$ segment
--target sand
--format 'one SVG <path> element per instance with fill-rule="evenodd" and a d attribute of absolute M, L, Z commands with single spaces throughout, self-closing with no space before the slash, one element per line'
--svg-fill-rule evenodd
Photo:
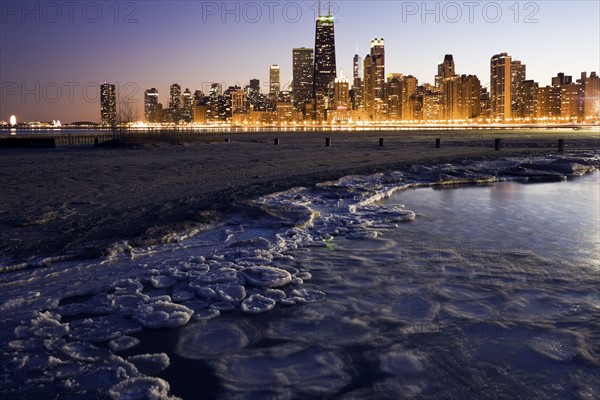
<path fill-rule="evenodd" d="M 364 174 L 390 170 L 402 170 L 416 164 L 430 165 L 467 159 L 492 159 L 515 155 L 543 155 L 557 152 L 557 139 L 565 138 L 568 152 L 600 149 L 600 129 L 593 128 L 586 130 L 559 130 L 489 131 L 321 133 L 263 133 L 214 136 L 202 142 L 173 144 L 145 143 L 139 146 L 94 148 L 87 146 L 76 146 L 53 149 L 0 150 L 0 266 L 20 262 L 34 263 L 45 257 L 66 255 L 77 258 L 102 256 L 112 243 L 125 240 L 135 245 L 147 245 L 164 241 L 169 233 L 215 223 L 247 201 L 262 195 L 298 186 L 305 186 L 351 174 Z M 494 151 L 494 138 L 503 138 L 503 150 Z M 436 149 L 434 145 L 436 137 L 442 138 L 442 149 Z M 325 137 L 332 137 L 332 147 L 325 147 Z M 280 145 L 275 147 L 272 140 L 280 138 Z M 384 137 L 384 147 L 379 146 L 379 137 Z"/>

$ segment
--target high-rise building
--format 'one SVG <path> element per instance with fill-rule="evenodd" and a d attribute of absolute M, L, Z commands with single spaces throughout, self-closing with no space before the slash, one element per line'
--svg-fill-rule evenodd
<path fill-rule="evenodd" d="M 388 104 L 387 108 L 388 112 L 388 119 L 392 121 L 397 121 L 402 119 L 402 82 L 403 74 L 392 73 L 388 74 L 387 81 L 387 98 Z"/>
<path fill-rule="evenodd" d="M 364 108 L 366 113 L 369 120 L 374 120 L 374 105 L 373 88 L 374 84 L 373 73 L 373 65 L 372 58 L 369 53 L 365 58 L 363 64 L 364 65 L 363 72 L 364 76 L 363 83 L 363 98 Z"/>
<path fill-rule="evenodd" d="M 438 74 L 435 78 L 435 86 L 440 87 L 444 79 L 456 76 L 455 75 L 455 65 L 452 54 L 446 54 L 443 62 L 438 65 Z"/>
<path fill-rule="evenodd" d="M 514 113 L 518 115 L 520 111 L 519 96 L 519 85 L 526 80 L 526 65 L 520 61 L 516 60 L 512 60 L 511 65 L 511 108 Z"/>
<path fill-rule="evenodd" d="M 511 72 L 512 58 L 506 53 L 501 53 L 491 57 L 490 80 L 490 101 L 492 117 L 501 120 L 508 121 L 511 117 Z"/>
<path fill-rule="evenodd" d="M 182 96 L 181 120 L 185 122 L 185 123 L 189 123 L 193 122 L 194 110 L 194 103 L 193 96 L 189 88 L 186 88 Z"/>
<path fill-rule="evenodd" d="M 362 62 L 361 58 L 359 54 L 355 54 L 353 60 L 353 80 L 356 80 L 357 78 L 361 78 L 362 76 L 361 72 Z"/>
<path fill-rule="evenodd" d="M 181 117 L 181 86 L 176 83 L 170 86 L 170 95 L 169 106 L 170 122 L 178 123 Z"/>
<path fill-rule="evenodd" d="M 371 50 L 369 55 L 365 58 L 364 69 L 364 93 L 365 109 L 370 120 L 380 120 L 385 118 L 387 101 L 386 95 L 385 70 L 385 44 L 384 39 L 375 38 L 371 42 L 370 46 Z"/>
<path fill-rule="evenodd" d="M 571 84 L 572 82 L 572 76 L 568 76 L 561 72 L 562 73 L 558 73 L 556 77 L 553 77 L 551 82 L 553 87 L 557 87 L 561 86 L 565 84 Z"/>
<path fill-rule="evenodd" d="M 353 61 L 353 83 L 351 93 L 352 109 L 357 110 L 362 109 L 364 105 L 364 101 L 363 94 L 364 93 L 363 80 L 362 66 L 363 66 L 361 58 L 358 54 L 355 54 Z"/>
<path fill-rule="evenodd" d="M 102 124 L 107 125 L 114 126 L 117 121 L 116 92 L 116 86 L 105 82 L 100 88 L 101 114 L 101 118 Z"/>
<path fill-rule="evenodd" d="M 579 80 L 577 83 L 564 84 L 560 86 L 561 93 L 560 100 L 561 117 L 568 120 L 577 120 L 582 119 L 584 114 L 583 105 L 584 90 Z"/>
<path fill-rule="evenodd" d="M 313 48 L 293 48 L 293 68 L 292 91 L 293 105 L 295 110 L 305 110 L 307 103 L 311 101 L 313 93 L 313 81 L 314 65 Z"/>
<path fill-rule="evenodd" d="M 537 118 L 546 118 L 551 119 L 555 118 L 560 117 L 560 99 L 561 91 L 560 86 L 548 86 L 544 87 L 540 87 L 538 90 L 538 101 Z"/>
<path fill-rule="evenodd" d="M 595 72 L 591 72 L 590 76 L 586 78 L 585 82 L 584 91 L 584 117 L 587 119 L 598 120 L 600 117 L 600 78 Z"/>
<path fill-rule="evenodd" d="M 518 117 L 528 120 L 538 117 L 539 91 L 539 84 L 531 80 L 524 80 L 518 86 L 517 100 L 518 110 Z"/>
<path fill-rule="evenodd" d="M 328 15 L 322 17 L 320 7 L 319 8 L 319 15 L 316 22 L 315 47 L 314 60 L 314 70 L 313 77 L 314 81 L 313 90 L 313 98 L 317 100 L 317 93 L 320 92 L 327 97 L 336 77 L 337 69 L 336 63 L 335 42 L 334 26 L 335 20 L 329 9 Z"/>
<path fill-rule="evenodd" d="M 160 122 L 157 115 L 158 101 L 158 91 L 156 88 L 152 88 L 145 91 L 144 96 L 144 111 L 145 121 L 149 123 L 153 123 Z"/>
<path fill-rule="evenodd" d="M 270 70 L 269 77 L 270 75 L 269 90 L 269 95 L 273 101 L 277 101 L 279 94 L 281 90 L 280 71 L 280 66 L 275 64 L 270 66 Z"/>

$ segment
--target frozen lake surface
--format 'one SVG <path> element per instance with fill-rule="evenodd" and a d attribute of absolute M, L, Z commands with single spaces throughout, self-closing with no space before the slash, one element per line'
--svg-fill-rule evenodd
<path fill-rule="evenodd" d="M 599 158 L 590 154 L 575 158 L 548 157 L 413 168 L 409 171 L 351 177 L 263 197 L 221 225 L 191 237 L 183 237 L 175 244 L 137 250 L 124 243 L 115 246 L 110 258 L 95 262 L 49 260 L 35 269 L 24 265 L 4 266 L 0 279 L 1 357 L 0 370 L 2 391 L 10 398 L 45 399 L 63 398 L 164 399 L 172 398 L 267 399 L 329 398 L 350 399 L 440 398 L 449 399 L 510 398 L 598 398 L 599 350 L 599 173 L 591 173 Z"/>

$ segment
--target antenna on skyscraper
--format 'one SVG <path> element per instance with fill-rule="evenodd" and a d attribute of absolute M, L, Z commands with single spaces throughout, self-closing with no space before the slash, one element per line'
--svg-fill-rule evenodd
<path fill-rule="evenodd" d="M 328 0 L 328 16 L 331 16 L 331 0 Z"/>
<path fill-rule="evenodd" d="M 318 5 L 318 16 L 320 19 L 321 15 L 321 0 L 319 0 Z"/>

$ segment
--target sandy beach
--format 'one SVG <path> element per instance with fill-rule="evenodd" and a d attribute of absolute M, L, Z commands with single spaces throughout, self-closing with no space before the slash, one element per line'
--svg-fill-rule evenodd
<path fill-rule="evenodd" d="M 151 244 L 167 240 L 170 233 L 217 221 L 244 201 L 266 194 L 298 186 L 307 186 L 346 175 L 405 169 L 413 165 L 430 165 L 469 159 L 492 159 L 516 155 L 538 155 L 556 153 L 558 139 L 566 139 L 567 152 L 600 149 L 600 130 L 592 128 L 587 130 L 460 131 L 328 133 L 264 133 L 211 136 L 200 142 L 173 144 L 146 144 L 129 147 L 102 147 L 76 146 L 53 149 L 32 149 L 0 150 L 0 262 L 5 265 L 20 262 L 36 262 L 39 258 L 57 256 L 100 257 L 112 243 L 128 239 L 133 245 Z M 494 138 L 503 138 L 502 151 L 494 150 Z M 442 138 L 442 148 L 435 149 L 435 138 Z M 325 137 L 331 137 L 332 147 L 325 147 Z M 274 146 L 274 138 L 280 138 L 280 145 Z M 379 138 L 384 138 L 384 147 L 379 147 Z"/>

